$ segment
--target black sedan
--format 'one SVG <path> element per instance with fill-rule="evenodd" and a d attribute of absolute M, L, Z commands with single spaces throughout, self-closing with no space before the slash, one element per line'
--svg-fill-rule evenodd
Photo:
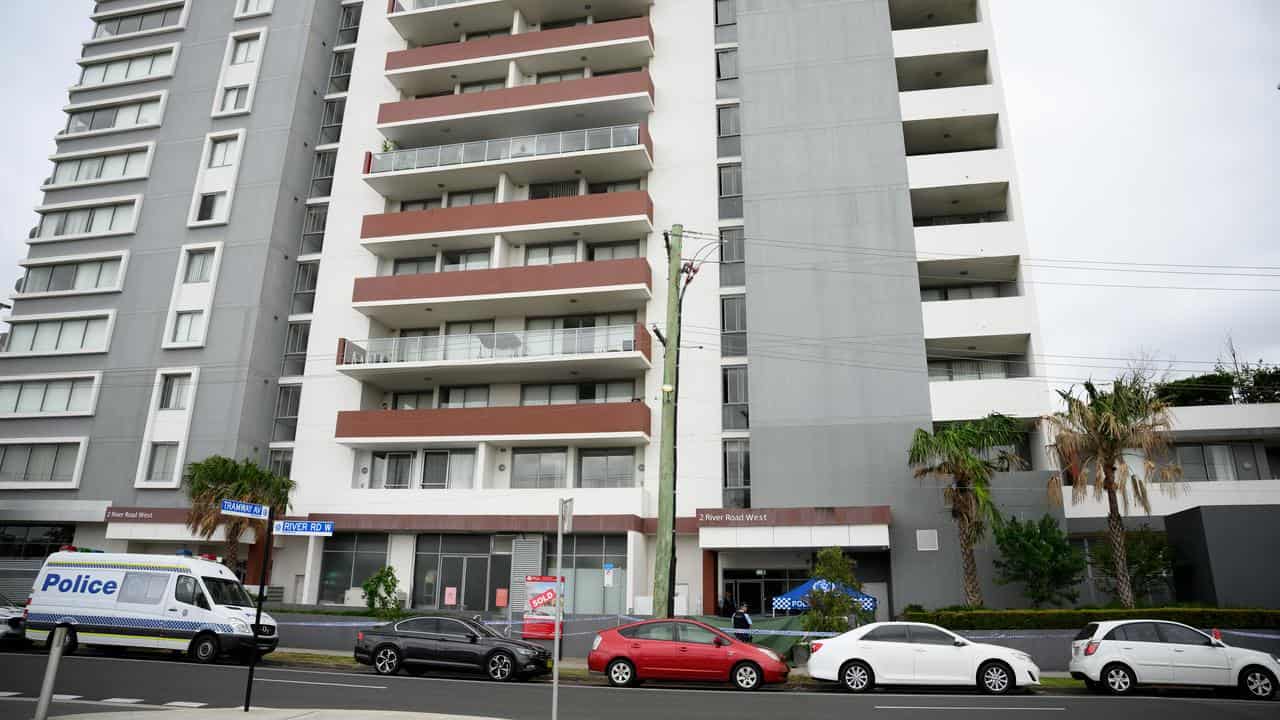
<path fill-rule="evenodd" d="M 425 616 L 410 618 L 358 631 L 354 655 L 356 661 L 373 667 L 378 674 L 394 675 L 402 668 L 414 675 L 424 675 L 429 668 L 483 671 L 491 680 L 502 681 L 528 678 L 548 672 L 551 667 L 551 653 L 534 644 L 504 637 L 479 622 L 455 617 Z"/>

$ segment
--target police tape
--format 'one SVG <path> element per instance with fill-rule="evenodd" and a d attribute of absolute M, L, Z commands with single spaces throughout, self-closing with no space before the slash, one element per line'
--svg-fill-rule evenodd
<path fill-rule="evenodd" d="M 1280 640 L 1280 634 L 1274 633 L 1261 633 L 1244 631 L 1230 630 L 1220 630 L 1221 633 L 1261 639 Z"/>

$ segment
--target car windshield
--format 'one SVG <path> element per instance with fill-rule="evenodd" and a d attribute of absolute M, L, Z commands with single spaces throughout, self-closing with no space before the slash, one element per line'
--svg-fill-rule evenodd
<path fill-rule="evenodd" d="M 205 585 L 209 592 L 213 603 L 226 606 L 254 607 L 254 603 L 241 583 L 237 581 L 205 576 L 203 580 Z"/>

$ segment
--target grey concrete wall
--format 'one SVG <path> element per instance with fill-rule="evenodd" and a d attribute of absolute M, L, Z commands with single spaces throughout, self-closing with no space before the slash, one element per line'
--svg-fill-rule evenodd
<path fill-rule="evenodd" d="M 1266 506 L 1235 506 L 1201 507 L 1168 516 L 1166 522 L 1168 537 L 1178 559 L 1175 569 L 1175 581 L 1181 584 L 1186 574 L 1193 575 L 1192 586 L 1199 593 L 1211 588 L 1212 596 L 1187 598 L 1212 603 L 1222 607 L 1280 607 L 1280 576 L 1268 570 L 1273 564 L 1266 560 L 1270 550 L 1280 546 L 1280 506 Z"/>
<path fill-rule="evenodd" d="M 180 491 L 133 488 L 155 369 L 172 366 L 201 366 L 186 459 L 189 463 L 213 454 L 266 458 L 303 209 L 339 8 L 335 2 L 278 2 L 272 15 L 240 21 L 232 20 L 233 2 L 194 2 L 184 31 L 88 47 L 85 54 L 94 55 L 174 42 L 182 43 L 174 78 L 74 94 L 74 103 L 164 89 L 170 91 L 161 128 L 59 142 L 59 153 L 156 140 L 157 146 L 149 179 L 46 193 L 46 204 L 132 194 L 145 196 L 135 235 L 31 245 L 31 258 L 123 249 L 131 252 L 123 293 L 79 297 L 18 300 L 13 315 L 114 308 L 118 314 L 107 355 L 0 360 L 0 375 L 102 369 L 103 386 L 94 418 L 0 420 L 0 433 L 9 436 L 91 436 L 79 491 L 0 491 L 0 497 L 109 500 L 120 505 L 173 506 L 185 504 Z M 162 350 L 160 345 L 181 244 L 223 241 L 224 250 L 204 349 Z M 188 229 L 187 218 L 206 133 L 245 127 L 246 133 L 229 225 Z M 229 32 L 266 26 L 268 34 L 252 113 L 228 118 L 209 117 Z"/>

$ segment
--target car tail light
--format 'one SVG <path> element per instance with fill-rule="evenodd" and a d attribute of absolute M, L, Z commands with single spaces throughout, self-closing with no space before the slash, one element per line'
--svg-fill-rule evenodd
<path fill-rule="evenodd" d="M 1096 653 L 1101 643 L 1097 641 L 1090 641 L 1086 646 L 1084 650 L 1084 656 L 1091 656 Z"/>
<path fill-rule="evenodd" d="M 594 638 L 592 644 L 592 651 L 595 651 L 601 645 L 602 639 L 601 635 L 597 634 Z"/>
<path fill-rule="evenodd" d="M 359 642 L 363 642 L 364 640 L 364 635 L 363 631 L 358 631 L 357 634 L 357 641 Z"/>
<path fill-rule="evenodd" d="M 1217 628 L 1213 628 L 1211 635 L 1214 640 L 1222 640 L 1222 635 L 1221 631 Z"/>
<path fill-rule="evenodd" d="M 811 654 L 819 651 L 823 647 L 823 643 L 815 641 L 816 642 L 811 642 L 810 646 L 810 650 Z"/>
<path fill-rule="evenodd" d="M 29 607 L 31 603 L 31 598 L 29 595 L 25 602 L 22 616 L 24 621 L 29 620 Z"/>

